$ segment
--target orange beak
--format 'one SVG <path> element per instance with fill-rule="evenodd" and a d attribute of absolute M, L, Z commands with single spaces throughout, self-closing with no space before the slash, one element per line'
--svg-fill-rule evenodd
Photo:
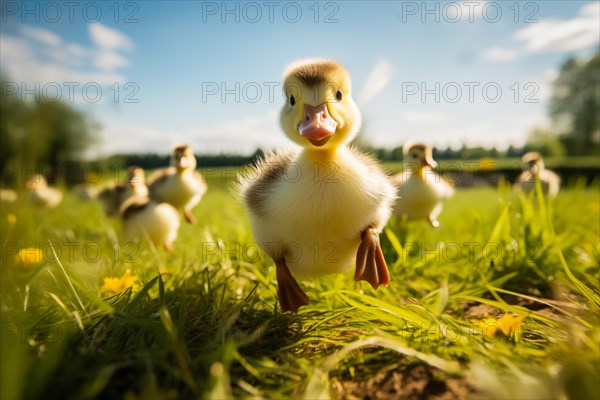
<path fill-rule="evenodd" d="M 316 107 L 306 104 L 304 106 L 304 114 L 303 119 L 298 128 L 300 134 L 311 142 L 315 146 L 320 147 L 327 143 L 332 135 L 335 134 L 336 128 L 338 123 L 330 116 L 326 103 L 323 103 Z"/>
<path fill-rule="evenodd" d="M 426 156 L 424 160 L 423 161 L 422 166 L 428 166 L 432 168 L 438 167 L 437 166 L 437 162 L 430 156 Z"/>
<path fill-rule="evenodd" d="M 182 169 L 186 169 L 188 167 L 189 163 L 188 159 L 186 156 L 182 156 L 178 161 L 177 164 L 178 168 Z"/>

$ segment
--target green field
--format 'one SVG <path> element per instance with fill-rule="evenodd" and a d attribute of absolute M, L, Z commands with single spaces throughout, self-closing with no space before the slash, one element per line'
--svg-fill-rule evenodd
<path fill-rule="evenodd" d="M 194 212 L 200 223 L 196 226 L 182 223 L 173 256 L 147 245 L 118 244 L 120 221 L 105 218 L 98 203 L 81 201 L 68 194 L 58 209 L 46 211 L 19 204 L 2 205 L 1 354 L 1 399 L 76 398 L 176 399 L 181 398 L 309 398 L 599 398 L 600 342 L 600 216 L 599 187 L 568 187 L 546 208 L 505 188 L 460 189 L 446 205 L 437 231 L 423 222 L 404 224 L 391 221 L 381 239 L 392 277 L 391 286 L 374 291 L 367 282 L 354 283 L 352 273 L 300 282 L 312 301 L 297 314 L 281 313 L 276 303 L 275 266 L 255 247 L 244 210 L 231 194 L 231 181 L 214 172 L 208 181 L 209 191 Z M 137 292 L 127 289 L 116 295 L 101 294 L 104 278 L 122 276 L 128 268 L 138 279 Z M 17 261 L 16 250 L 35 247 L 42 249 L 42 261 L 27 266 Z M 512 316 L 524 320 L 506 325 Z"/>

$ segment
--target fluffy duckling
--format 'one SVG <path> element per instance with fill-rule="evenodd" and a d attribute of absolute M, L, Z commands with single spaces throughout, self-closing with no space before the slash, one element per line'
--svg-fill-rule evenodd
<path fill-rule="evenodd" d="M 98 198 L 99 194 L 98 188 L 95 187 L 87 183 L 81 183 L 76 185 L 72 188 L 72 192 L 81 200 L 86 201 L 94 200 Z"/>
<path fill-rule="evenodd" d="M 12 203 L 16 202 L 18 197 L 17 193 L 13 190 L 9 189 L 1 189 L 0 187 L 0 202 L 5 203 Z"/>
<path fill-rule="evenodd" d="M 309 299 L 295 280 L 317 277 L 325 274 L 346 272 L 356 260 L 355 281 L 365 280 L 375 287 L 390 284 L 390 276 L 379 242 L 379 233 L 389 218 L 395 194 L 392 184 L 373 159 L 348 146 L 358 131 L 361 120 L 360 111 L 352 98 L 350 76 L 344 67 L 332 61 L 322 60 L 309 60 L 293 64 L 285 73 L 284 88 L 287 99 L 280 113 L 281 128 L 291 140 L 303 148 L 298 151 L 272 153 L 254 167 L 246 181 L 240 176 L 241 194 L 249 211 L 251 225 L 256 242 L 275 261 L 279 300 L 283 311 L 296 311 L 300 306 L 308 304 Z"/>
<path fill-rule="evenodd" d="M 144 197 L 148 196 L 148 189 L 145 183 L 145 179 L 144 170 L 137 166 L 132 166 L 128 168 L 127 174 L 123 182 L 120 182 L 113 186 L 106 188 L 100 192 L 98 196 L 104 207 L 106 214 L 110 216 L 115 216 L 119 214 L 120 207 L 123 205 L 126 200 L 134 196 Z"/>
<path fill-rule="evenodd" d="M 540 154 L 536 152 L 528 152 L 521 158 L 525 166 L 525 171 L 520 174 L 517 180 L 517 187 L 527 193 L 536 191 L 536 182 L 539 178 L 542 188 L 543 194 L 551 198 L 555 198 L 559 191 L 560 185 L 560 178 L 557 174 L 550 170 L 546 169 L 542 158 Z"/>
<path fill-rule="evenodd" d="M 133 196 L 126 200 L 120 209 L 120 214 L 124 227 L 124 233 L 127 240 L 136 241 L 144 240 L 144 238 L 150 239 L 155 246 L 164 246 L 168 253 L 174 254 L 173 245 L 177 235 L 180 224 L 179 215 L 176 209 L 168 203 L 158 203 L 145 196 Z"/>
<path fill-rule="evenodd" d="M 182 145 L 173 148 L 172 166 L 157 171 L 149 178 L 148 183 L 151 198 L 157 202 L 166 202 L 178 209 L 183 208 L 184 217 L 190 224 L 195 224 L 196 220 L 191 211 L 200 201 L 203 195 L 206 191 L 206 185 L 201 175 L 195 170 L 196 166 L 196 159 L 190 147 Z"/>
<path fill-rule="evenodd" d="M 405 215 L 408 220 L 426 219 L 436 229 L 439 225 L 437 218 L 442 209 L 443 201 L 453 195 L 454 191 L 453 187 L 440 176 L 432 171 L 437 165 L 432 156 L 432 149 L 423 143 L 415 142 L 407 142 L 403 147 L 404 162 L 407 170 L 392 177 L 392 181 L 398 189 L 398 198 L 394 207 L 394 214 L 400 217 Z"/>
<path fill-rule="evenodd" d="M 55 188 L 49 187 L 47 182 L 44 176 L 40 174 L 36 174 L 27 181 L 26 184 L 27 195 L 26 199 L 28 203 L 45 208 L 54 208 L 61 203 L 63 196 L 62 192 Z"/>

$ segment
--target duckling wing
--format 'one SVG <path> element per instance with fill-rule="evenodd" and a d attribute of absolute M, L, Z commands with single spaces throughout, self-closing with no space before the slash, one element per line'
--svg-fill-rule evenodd
<path fill-rule="evenodd" d="M 176 171 L 175 167 L 170 167 L 162 168 L 158 170 L 151 174 L 147 181 L 147 185 L 150 189 L 153 185 L 154 186 L 158 185 L 164 182 L 169 176 L 173 175 Z"/>
<path fill-rule="evenodd" d="M 119 213 L 123 220 L 127 220 L 128 219 L 137 212 L 141 211 L 149 205 L 150 201 L 149 197 L 135 196 L 126 200 L 119 210 Z"/>
<path fill-rule="evenodd" d="M 399 187 L 406 183 L 409 179 L 411 175 L 411 173 L 407 171 L 405 171 L 397 174 L 391 177 L 391 180 L 394 185 L 394 186 Z"/>
<path fill-rule="evenodd" d="M 240 188 L 240 192 L 244 201 L 252 214 L 264 216 L 268 214 L 267 200 L 274 190 L 278 182 L 286 177 L 286 172 L 296 157 L 297 153 L 292 151 L 287 151 L 283 152 L 275 152 L 267 154 L 263 160 L 259 160 L 252 168 L 239 176 L 238 177 Z"/>

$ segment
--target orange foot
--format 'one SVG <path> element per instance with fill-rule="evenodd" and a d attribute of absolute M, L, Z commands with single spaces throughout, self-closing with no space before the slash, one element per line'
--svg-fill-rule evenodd
<path fill-rule="evenodd" d="M 184 209 L 183 214 L 184 212 L 184 216 L 187 222 L 193 225 L 196 225 L 197 221 L 195 217 L 193 215 L 191 211 L 192 210 Z"/>
<path fill-rule="evenodd" d="M 357 253 L 354 281 L 366 280 L 375 290 L 380 285 L 388 286 L 390 282 L 390 275 L 380 246 L 379 235 L 375 229 L 370 227 L 361 233 L 362 240 Z"/>
<path fill-rule="evenodd" d="M 275 261 L 276 265 L 276 272 L 278 284 L 278 294 L 281 307 L 284 312 L 288 311 L 297 312 L 298 308 L 301 306 L 309 304 L 309 298 L 302 290 L 297 282 L 291 274 L 283 258 L 282 260 Z"/>

